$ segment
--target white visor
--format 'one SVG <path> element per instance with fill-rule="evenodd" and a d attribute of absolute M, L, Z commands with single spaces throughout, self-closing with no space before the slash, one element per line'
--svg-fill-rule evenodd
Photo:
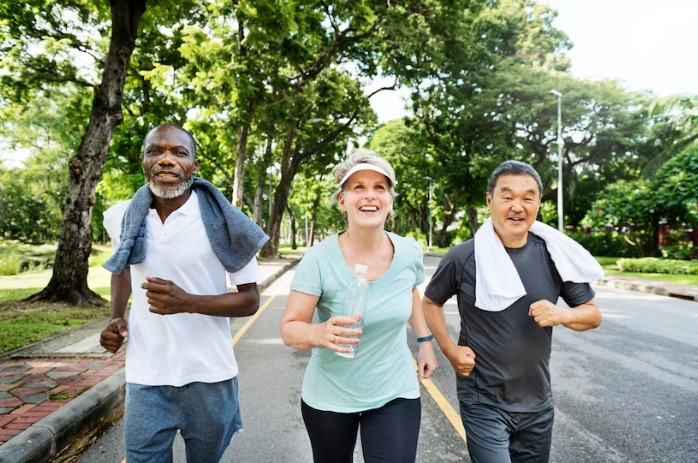
<path fill-rule="evenodd" d="M 359 171 L 368 170 L 374 171 L 378 173 L 382 174 L 389 180 L 390 186 L 394 186 L 398 182 L 392 179 L 390 175 L 383 169 L 372 164 L 363 162 L 365 163 L 360 163 L 351 168 L 344 176 L 339 183 L 340 188 L 348 180 L 351 175 Z"/>

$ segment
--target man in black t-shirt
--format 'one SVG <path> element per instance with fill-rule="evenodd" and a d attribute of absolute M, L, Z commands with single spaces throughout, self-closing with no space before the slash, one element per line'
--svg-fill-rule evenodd
<path fill-rule="evenodd" d="M 542 193 L 542 183 L 538 174 L 532 166 L 518 161 L 505 161 L 492 172 L 486 197 L 491 216 L 491 224 L 520 278 L 525 294 L 509 305 L 501 308 L 484 307 L 479 298 L 476 305 L 476 281 L 475 239 L 453 247 L 441 261 L 425 292 L 423 303 L 428 324 L 442 351 L 456 371 L 458 396 L 470 455 L 473 463 L 545 462 L 549 460 L 554 411 L 550 383 L 549 363 L 553 326 L 561 325 L 579 332 L 598 327 L 601 321 L 601 313 L 594 299 L 595 294 L 589 284 L 563 281 L 550 255 L 545 239 L 530 232 L 538 214 Z M 456 294 L 462 323 L 457 345 L 449 337 L 442 306 Z M 491 287 L 513 284 L 508 278 L 498 274 L 499 281 L 489 282 Z M 569 307 L 555 306 L 560 296 Z"/>

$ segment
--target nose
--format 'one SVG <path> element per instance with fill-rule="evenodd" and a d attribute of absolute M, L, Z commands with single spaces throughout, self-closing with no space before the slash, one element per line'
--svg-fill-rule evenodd
<path fill-rule="evenodd" d="M 172 161 L 171 157 L 171 153 L 172 154 L 170 150 L 164 150 L 162 154 L 162 155 L 158 161 L 158 164 L 165 165 L 172 165 L 176 164 Z"/>
<path fill-rule="evenodd" d="M 519 211 L 523 210 L 523 208 L 522 203 L 520 199 L 514 199 L 511 206 L 512 210 Z"/>

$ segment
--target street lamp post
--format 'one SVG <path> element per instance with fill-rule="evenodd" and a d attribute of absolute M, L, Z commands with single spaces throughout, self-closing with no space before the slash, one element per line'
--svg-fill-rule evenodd
<path fill-rule="evenodd" d="M 562 93 L 554 89 L 549 92 L 557 97 L 558 103 L 557 139 L 558 149 L 558 189 L 557 193 L 558 225 L 558 230 L 564 233 L 563 197 L 563 176 L 562 171 L 563 161 L 562 152 L 563 142 L 561 134 L 561 103 Z"/>
<path fill-rule="evenodd" d="M 432 249 L 432 222 L 431 203 L 433 191 L 433 179 L 430 177 L 425 177 L 429 180 L 428 201 L 428 250 L 431 251 Z"/>

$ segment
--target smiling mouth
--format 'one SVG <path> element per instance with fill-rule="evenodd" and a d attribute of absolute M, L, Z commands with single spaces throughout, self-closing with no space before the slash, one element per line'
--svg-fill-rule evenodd
<path fill-rule="evenodd" d="M 166 182 L 179 179 L 180 177 L 179 173 L 168 171 L 159 171 L 153 173 L 153 178 L 155 178 L 159 180 L 160 181 L 164 181 Z"/>
<path fill-rule="evenodd" d="M 365 212 L 376 212 L 378 211 L 378 207 L 376 206 L 363 206 L 359 208 L 360 211 Z"/>

